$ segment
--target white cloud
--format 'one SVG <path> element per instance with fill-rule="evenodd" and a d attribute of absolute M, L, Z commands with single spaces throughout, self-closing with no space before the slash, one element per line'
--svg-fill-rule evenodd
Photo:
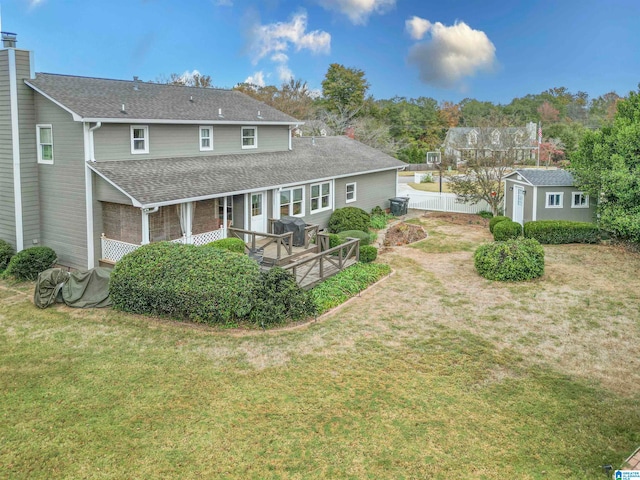
<path fill-rule="evenodd" d="M 280 52 L 273 55 L 271 58 L 272 61 L 280 63 L 284 63 L 288 62 L 289 57 L 285 54 Z"/>
<path fill-rule="evenodd" d="M 291 46 L 297 51 L 305 49 L 315 54 L 330 52 L 331 34 L 318 30 L 307 32 L 307 15 L 305 11 L 293 15 L 290 22 L 280 22 L 264 25 L 257 24 L 251 30 L 251 49 L 253 53 L 253 60 L 254 66 L 262 58 L 273 53 L 286 52 Z"/>
<path fill-rule="evenodd" d="M 406 29 L 409 33 L 413 39 L 418 40 L 422 39 L 428 30 L 431 28 L 432 24 L 428 20 L 415 16 L 410 19 L 405 21 L 405 25 Z"/>
<path fill-rule="evenodd" d="M 496 64 L 495 47 L 484 32 L 470 28 L 466 23 L 462 22 L 450 26 L 446 26 L 439 22 L 433 23 L 418 17 L 414 17 L 406 23 L 407 31 L 415 38 L 422 38 L 427 33 L 431 34 L 430 40 L 413 45 L 409 50 L 408 62 L 418 67 L 420 80 L 424 83 L 446 88 L 451 88 L 462 85 L 463 79 L 474 75 L 480 71 L 490 71 Z"/>
<path fill-rule="evenodd" d="M 334 10 L 346 15 L 350 19 L 353 24 L 360 25 L 365 24 L 370 16 L 374 13 L 383 14 L 395 7 L 396 0 L 316 0 L 317 3 L 328 10 Z"/>
<path fill-rule="evenodd" d="M 285 64 L 280 64 L 277 68 L 278 75 L 281 82 L 286 83 L 290 81 L 294 77 L 293 73 L 289 67 Z"/>
<path fill-rule="evenodd" d="M 29 0 L 29 9 L 33 9 L 38 7 L 39 6 L 44 3 L 44 0 Z"/>
<path fill-rule="evenodd" d="M 265 83 L 264 74 L 262 71 L 258 71 L 246 78 L 244 82 L 249 84 L 256 85 L 262 87 L 266 85 Z"/>
<path fill-rule="evenodd" d="M 194 77 L 198 76 L 199 77 L 203 75 L 196 69 L 195 69 L 191 71 L 186 71 L 179 77 L 181 81 L 185 84 L 192 84 L 193 82 Z"/>

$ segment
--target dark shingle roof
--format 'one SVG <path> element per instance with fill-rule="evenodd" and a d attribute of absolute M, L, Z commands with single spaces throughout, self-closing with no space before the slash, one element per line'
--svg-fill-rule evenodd
<path fill-rule="evenodd" d="M 210 88 L 202 88 L 128 81 L 38 73 L 35 78 L 25 82 L 85 120 L 111 120 L 118 121 L 149 120 L 164 120 L 218 123 L 240 122 L 263 123 L 300 123 L 296 119 L 277 110 L 238 91 Z M 218 117 L 219 109 L 222 109 L 223 118 Z M 121 111 L 123 103 L 126 114 Z"/>
<path fill-rule="evenodd" d="M 520 169 L 513 173 L 523 176 L 522 177 L 534 186 L 574 186 L 574 179 L 570 172 L 561 169 L 555 170 L 525 169 Z"/>
<path fill-rule="evenodd" d="M 311 138 L 294 138 L 292 151 L 156 159 L 100 162 L 90 164 L 91 168 L 133 198 L 142 206 L 149 206 L 186 199 L 213 197 L 232 193 L 269 188 L 376 171 L 399 169 L 406 165 L 387 154 L 346 137 L 324 137 L 315 139 L 315 146 Z"/>

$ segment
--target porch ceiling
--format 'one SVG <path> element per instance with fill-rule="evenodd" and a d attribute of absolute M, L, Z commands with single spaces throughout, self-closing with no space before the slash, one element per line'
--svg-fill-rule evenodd
<path fill-rule="evenodd" d="M 201 199 L 261 189 L 275 188 L 279 186 L 311 182 L 317 180 L 402 168 L 405 164 L 382 152 L 346 137 L 321 137 L 312 142 L 311 138 L 294 138 L 292 151 L 207 156 L 99 162 L 89 164 L 90 168 L 132 198 L 141 206 L 148 207 L 191 199 Z"/>

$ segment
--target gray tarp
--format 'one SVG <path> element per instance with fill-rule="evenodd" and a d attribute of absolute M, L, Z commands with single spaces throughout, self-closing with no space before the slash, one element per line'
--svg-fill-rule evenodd
<path fill-rule="evenodd" d="M 102 307 L 111 306 L 109 295 L 109 279 L 111 270 L 106 268 L 98 267 L 87 271 L 73 272 L 69 273 L 59 268 L 50 269 L 40 273 L 35 287 L 34 302 L 39 308 L 45 308 L 55 302 L 62 302 L 71 307 L 83 308 Z"/>

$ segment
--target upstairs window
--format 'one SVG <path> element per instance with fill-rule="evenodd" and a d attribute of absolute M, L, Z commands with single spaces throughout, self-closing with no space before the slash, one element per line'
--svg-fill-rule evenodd
<path fill-rule="evenodd" d="M 317 184 L 311 185 L 311 206 L 310 210 L 312 214 L 313 213 L 323 211 L 332 208 L 331 195 L 331 182 L 324 182 Z"/>
<path fill-rule="evenodd" d="M 552 192 L 548 192 L 546 195 L 546 201 L 545 208 L 563 208 L 563 193 L 559 192 L 560 193 Z"/>
<path fill-rule="evenodd" d="M 131 126 L 131 154 L 145 154 L 149 153 L 148 126 Z"/>
<path fill-rule="evenodd" d="M 499 145 L 500 143 L 500 133 L 498 130 L 494 130 L 491 134 L 491 141 L 493 145 Z"/>
<path fill-rule="evenodd" d="M 250 126 L 241 128 L 242 142 L 242 149 L 248 149 L 257 148 L 257 127 L 253 126 Z"/>
<path fill-rule="evenodd" d="M 199 126 L 200 147 L 200 151 L 213 151 L 213 126 Z"/>
<path fill-rule="evenodd" d="M 54 164 L 53 149 L 53 144 L 52 125 L 48 124 L 46 125 L 36 125 L 37 157 L 38 163 L 47 164 Z"/>

